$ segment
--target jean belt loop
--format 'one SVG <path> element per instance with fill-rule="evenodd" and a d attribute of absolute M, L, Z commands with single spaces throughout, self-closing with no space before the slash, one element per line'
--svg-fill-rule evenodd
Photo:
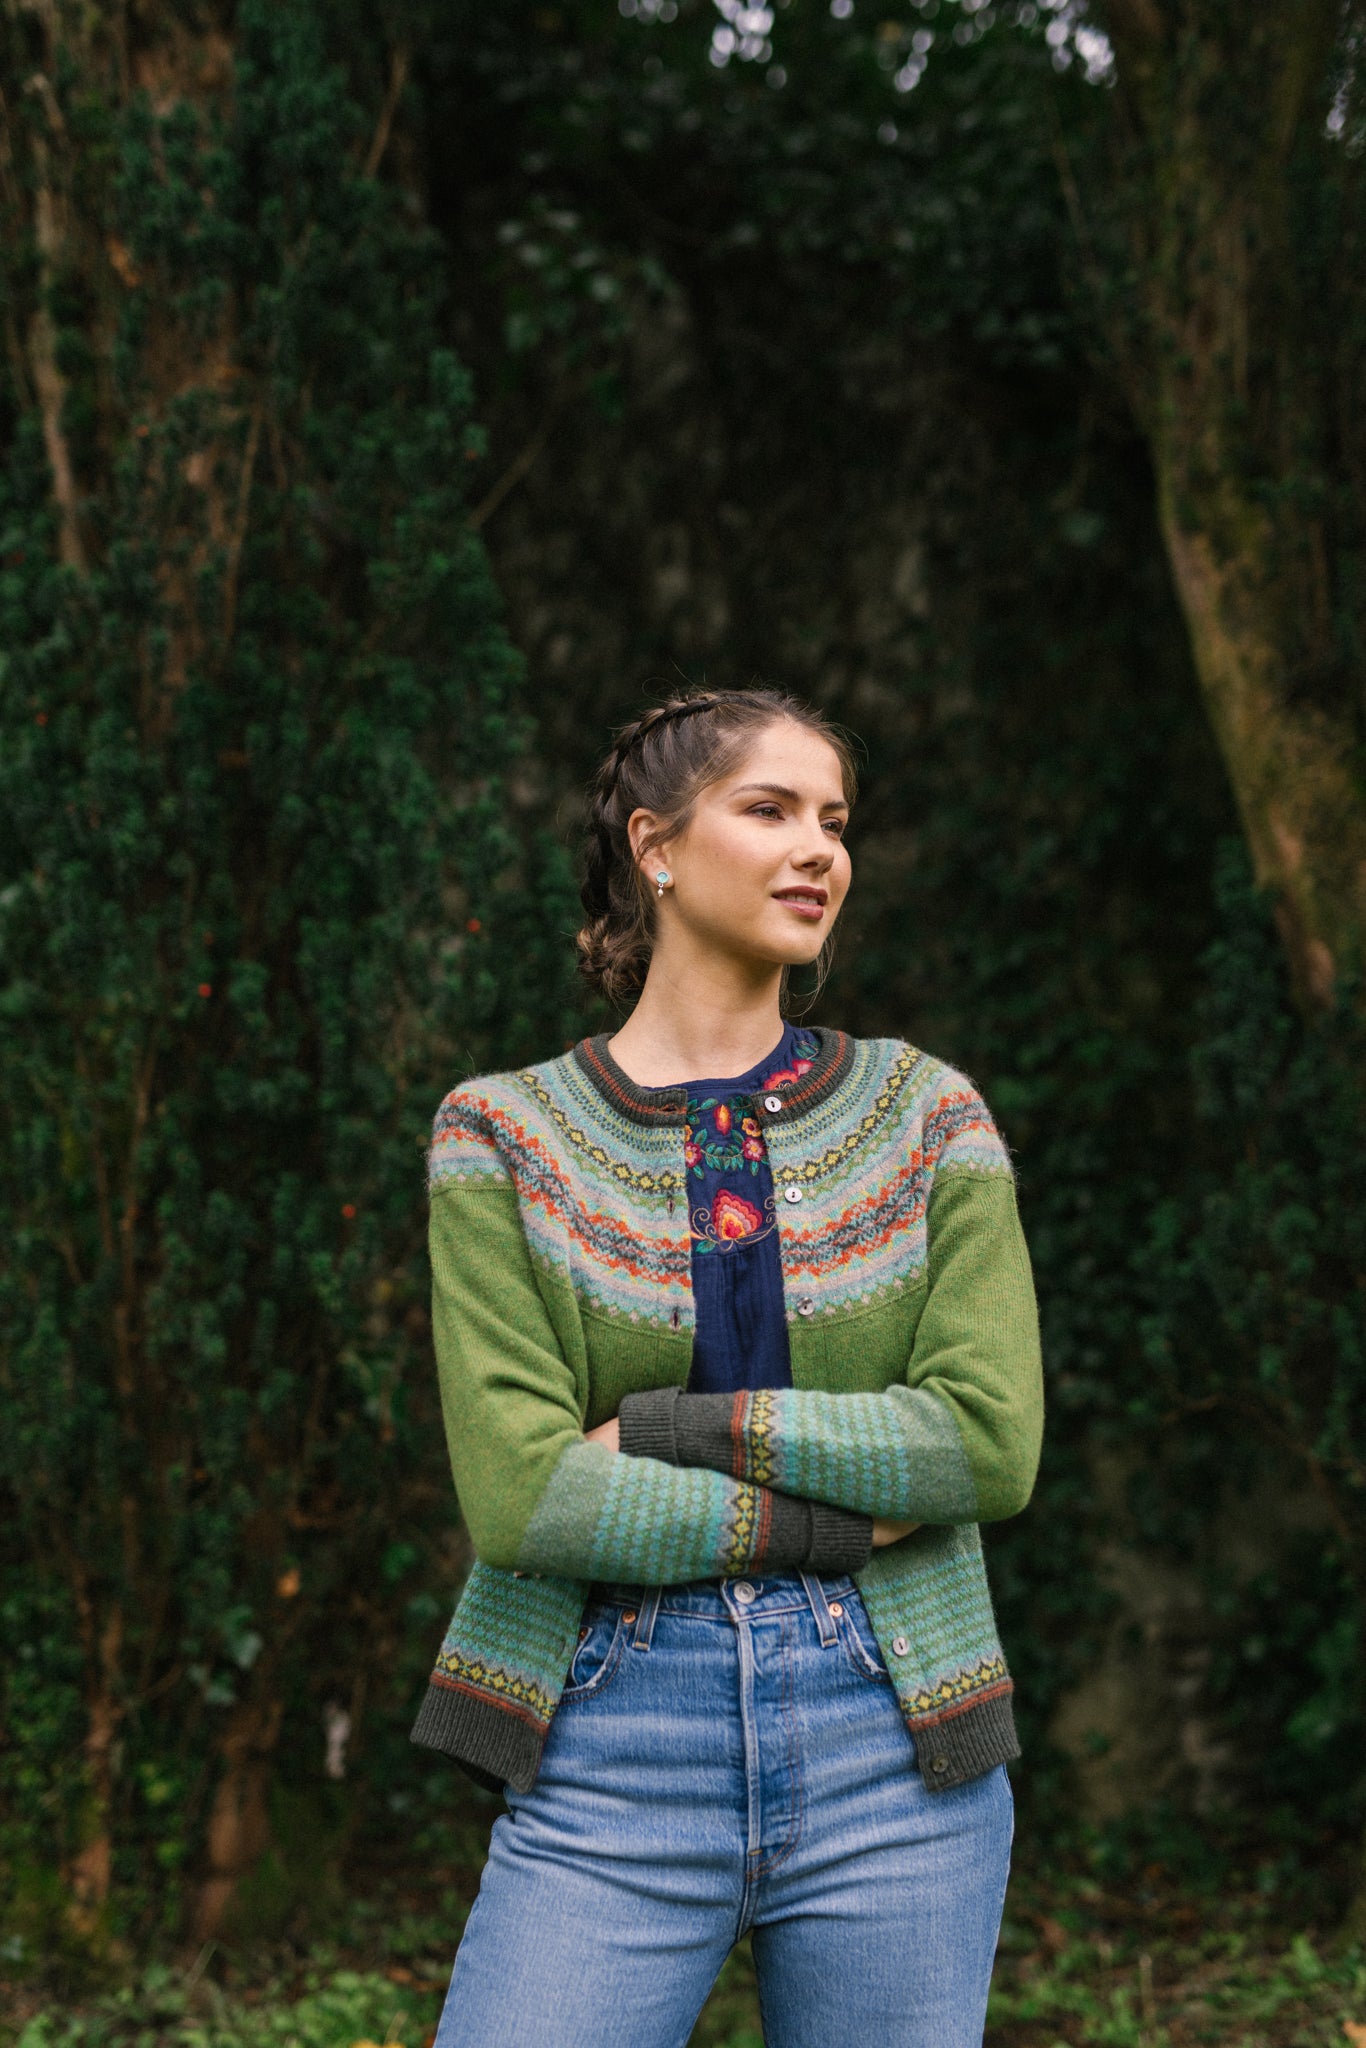
<path fill-rule="evenodd" d="M 802 1569 L 800 1576 L 804 1585 L 818 1629 L 822 1647 L 828 1647 L 837 1641 L 837 1630 L 823 1586 L 816 1576 Z"/>
<path fill-rule="evenodd" d="M 647 1589 L 639 1607 L 631 1644 L 632 1649 L 647 1651 L 651 1649 L 653 1633 L 662 1597 L 663 1586 L 656 1585 Z"/>

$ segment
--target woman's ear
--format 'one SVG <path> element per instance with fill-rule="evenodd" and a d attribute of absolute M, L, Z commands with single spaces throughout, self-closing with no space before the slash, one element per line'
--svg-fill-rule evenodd
<path fill-rule="evenodd" d="M 662 840 L 653 836 L 658 832 L 661 822 L 655 814 L 643 809 L 636 809 L 627 821 L 627 832 L 634 864 L 644 872 L 647 862 L 656 867 L 665 862 L 665 848 Z"/>

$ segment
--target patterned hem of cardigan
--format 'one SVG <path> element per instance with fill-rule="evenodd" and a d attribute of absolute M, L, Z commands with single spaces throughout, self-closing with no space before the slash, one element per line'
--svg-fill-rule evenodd
<path fill-rule="evenodd" d="M 430 1684 L 409 1738 L 415 1743 L 447 1754 L 481 1785 L 496 1791 L 509 1783 L 518 1792 L 529 1792 L 539 1771 L 545 1731 L 491 1699 L 445 1685 Z M 908 1721 L 922 1779 L 929 1792 L 945 1792 L 1021 1755 L 1009 1690 L 1000 1690 L 946 1715 Z"/>
<path fill-rule="evenodd" d="M 507 1704 L 450 1684 L 430 1683 L 409 1737 L 413 1743 L 447 1754 L 478 1783 L 498 1792 L 508 1783 L 518 1792 L 529 1792 L 537 1776 L 546 1732 L 545 1725 L 510 1709 Z"/>
<path fill-rule="evenodd" d="M 915 1742 L 917 1762 L 927 1791 L 947 1791 L 1021 1755 L 1010 1697 L 1013 1689 L 1009 1684 L 940 1715 L 907 1719 L 907 1727 Z"/>

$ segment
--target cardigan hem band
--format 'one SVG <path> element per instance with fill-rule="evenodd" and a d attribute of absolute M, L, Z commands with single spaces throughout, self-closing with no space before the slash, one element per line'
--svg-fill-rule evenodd
<path fill-rule="evenodd" d="M 429 1685 L 409 1738 L 415 1744 L 447 1754 L 484 1788 L 501 1792 L 505 1783 L 524 1793 L 531 1790 L 538 1772 L 546 1731 L 537 1729 L 499 1703 L 433 1680 Z"/>
<path fill-rule="evenodd" d="M 544 1737 L 502 1705 L 431 1682 L 410 1736 L 412 1743 L 444 1753 L 484 1789 L 501 1792 L 506 1784 L 523 1793 L 530 1791 L 538 1773 Z M 945 1792 L 1020 1756 L 1009 1690 L 1002 1691 L 944 1716 L 908 1722 L 923 1783 L 929 1792 Z"/>
<path fill-rule="evenodd" d="M 945 1791 L 953 1788 L 1021 1755 L 1014 1720 L 1010 1687 L 1005 1688 L 944 1716 L 907 1722 L 915 1742 L 918 1765 L 927 1791 Z"/>

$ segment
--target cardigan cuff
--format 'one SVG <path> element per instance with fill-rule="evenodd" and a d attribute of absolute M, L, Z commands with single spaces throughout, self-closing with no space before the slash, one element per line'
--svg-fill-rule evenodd
<path fill-rule="evenodd" d="M 673 1431 L 678 1464 L 689 1467 L 717 1470 L 735 1478 L 746 1478 L 744 1438 L 737 1440 L 735 1424 L 745 1411 L 747 1395 L 682 1392 L 673 1411 Z"/>
<path fill-rule="evenodd" d="M 687 1461 L 681 1459 L 676 1439 L 674 1417 L 682 1392 L 676 1385 L 629 1394 L 621 1402 L 618 1412 L 620 1452 L 630 1455 L 655 1458 L 672 1465 Z"/>
<path fill-rule="evenodd" d="M 752 1559 L 751 1570 L 783 1571 L 804 1569 L 830 1576 L 855 1572 L 868 1564 L 872 1548 L 872 1519 L 867 1516 L 778 1493 L 768 1494 L 770 1512 L 767 1539 Z"/>
<path fill-rule="evenodd" d="M 829 1576 L 858 1573 L 868 1565 L 872 1554 L 873 1517 L 814 1501 L 810 1503 L 812 1511 L 812 1540 L 808 1566 L 816 1574 Z"/>
<path fill-rule="evenodd" d="M 619 1409 L 621 1449 L 635 1455 L 652 1455 L 684 1467 L 712 1469 L 737 1479 L 748 1478 L 744 1434 L 736 1428 L 743 1423 L 748 1397 L 746 1393 L 693 1393 L 672 1387 L 626 1396 Z"/>

